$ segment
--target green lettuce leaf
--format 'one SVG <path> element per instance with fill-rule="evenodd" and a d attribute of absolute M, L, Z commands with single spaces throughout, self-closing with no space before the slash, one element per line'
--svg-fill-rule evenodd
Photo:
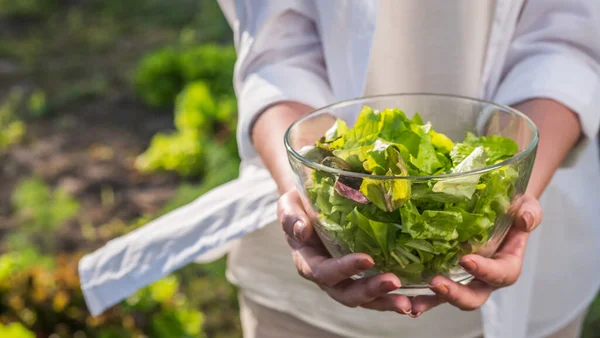
<path fill-rule="evenodd" d="M 376 221 L 368 218 L 355 209 L 346 217 L 348 221 L 357 226 L 368 235 L 372 239 L 376 241 L 384 255 L 386 260 L 388 260 L 391 247 L 390 239 L 395 238 L 395 233 L 398 231 L 398 227 L 394 226 L 393 224 Z"/>
<path fill-rule="evenodd" d="M 423 138 L 419 144 L 418 153 L 416 157 L 411 154 L 410 158 L 410 162 L 423 173 L 426 175 L 430 175 L 439 169 L 443 167 L 443 163 L 438 159 L 437 153 L 429 139 Z"/>
<path fill-rule="evenodd" d="M 364 252 L 374 258 L 376 271 L 396 273 L 403 283 L 424 283 L 437 274 L 446 274 L 457 265 L 458 259 L 463 255 L 470 253 L 489 239 L 500 216 L 507 213 L 518 182 L 518 172 L 509 166 L 474 175 L 440 180 L 384 180 L 367 177 L 340 176 L 314 170 L 306 187 L 309 198 L 317 211 L 321 228 L 337 247 L 350 252 Z M 517 153 L 518 147 L 512 140 L 499 136 L 478 137 L 468 132 L 463 142 L 455 143 L 446 136 L 436 131 L 417 114 L 410 119 L 399 109 L 386 109 L 380 112 L 365 106 L 351 129 L 339 119 L 314 147 L 305 152 L 314 162 L 340 169 L 380 176 L 416 176 L 468 172 L 503 161 Z"/>
<path fill-rule="evenodd" d="M 467 176 L 456 178 L 444 179 L 439 181 L 433 186 L 432 191 L 436 193 L 442 193 L 453 197 L 470 199 L 473 195 L 477 188 L 481 175 L 477 174 L 472 174 Z M 453 173 L 467 172 L 483 168 L 485 167 L 486 155 L 482 147 L 476 147 L 471 153 L 452 170 Z"/>
<path fill-rule="evenodd" d="M 455 164 L 461 162 L 465 156 L 472 152 L 474 148 L 482 146 L 487 156 L 486 165 L 492 165 L 505 160 L 513 156 L 518 152 L 518 146 L 516 142 L 508 138 L 497 135 L 494 135 L 477 137 L 473 133 L 467 132 L 463 143 L 455 144 L 450 154 Z"/>
<path fill-rule="evenodd" d="M 325 143 L 329 143 L 334 141 L 344 136 L 349 130 L 349 129 L 346 123 L 342 120 L 338 118 L 334 124 L 325 134 L 323 141 Z"/>
<path fill-rule="evenodd" d="M 372 144 L 378 137 L 380 129 L 381 115 L 376 113 L 372 108 L 365 106 L 361 111 L 354 126 L 346 133 L 343 139 L 345 140 L 344 145 L 344 149 L 350 149 Z"/>
<path fill-rule="evenodd" d="M 363 170 L 363 163 L 367 158 L 367 152 L 373 148 L 373 145 L 367 145 L 369 146 L 364 146 L 356 148 L 348 149 L 338 149 L 333 151 L 333 155 L 337 157 L 342 159 L 351 165 L 354 170 L 355 171 L 359 172 Z"/>
<path fill-rule="evenodd" d="M 410 234 L 414 239 L 429 239 L 450 240 L 458 238 L 457 226 L 462 222 L 462 216 L 459 212 L 426 210 L 421 215 L 415 205 L 409 201 L 399 210 L 402 218 L 402 232 Z"/>

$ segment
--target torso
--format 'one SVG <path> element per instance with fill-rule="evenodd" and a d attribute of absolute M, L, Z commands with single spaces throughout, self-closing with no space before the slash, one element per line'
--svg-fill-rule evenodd
<path fill-rule="evenodd" d="M 502 332 L 502 327 L 527 317 L 528 337 L 542 337 L 567 324 L 592 300 L 600 282 L 600 241 L 600 206 L 600 164 L 598 160 L 598 145 L 594 142 L 588 142 L 570 168 L 559 169 L 541 200 L 545 214 L 543 223 L 530 238 L 523 274 L 516 286 L 495 292 L 496 304 L 487 308 L 487 319 Z M 357 96 L 367 93 L 431 91 L 476 96 L 491 99 L 502 67 L 502 56 L 491 62 L 484 58 L 486 44 L 490 44 L 487 53 L 505 53 L 507 41 L 492 41 L 487 35 L 493 6 L 486 7 L 486 1 L 477 1 L 479 14 L 473 14 L 474 7 L 448 9 L 463 17 L 453 19 L 448 31 L 433 27 L 447 41 L 438 40 L 439 46 L 462 46 L 471 50 L 472 55 L 467 57 L 466 49 L 457 48 L 450 51 L 422 52 L 425 41 L 413 42 L 398 29 L 397 47 L 407 47 L 397 56 L 401 61 L 384 68 L 372 67 L 374 59 L 386 59 L 375 54 L 368 56 L 375 23 L 380 24 L 371 1 L 340 2 L 335 6 L 327 2 L 318 2 L 317 26 L 322 34 L 324 52 L 331 85 L 337 101 Z M 241 239 L 230 253 L 228 274 L 231 281 L 238 285 L 255 301 L 271 308 L 291 314 L 316 326 L 349 337 L 474 337 L 481 334 L 481 321 L 478 313 L 466 313 L 444 305 L 415 320 L 394 314 L 347 308 L 330 299 L 317 286 L 298 277 L 280 226 L 274 223 Z M 436 20 L 428 21 L 422 14 L 412 17 L 405 11 L 406 19 L 388 25 L 393 29 L 402 25 L 403 29 L 428 29 Z M 493 18 L 494 26 L 514 13 L 515 21 L 520 8 L 512 8 L 513 1 L 496 0 L 498 13 Z M 423 1 L 397 1 L 387 0 L 388 4 L 406 8 L 423 5 Z M 448 42 L 450 31 L 461 30 L 462 41 Z M 515 27 L 503 27 L 500 34 L 509 34 Z M 517 301 L 518 311 L 510 311 Z M 422 11 L 431 4 L 428 0 L 427 5 L 417 9 Z M 445 2 L 466 4 L 472 1 Z M 487 74 L 491 66 L 496 74 Z M 495 80 L 487 80 L 478 76 L 488 76 Z M 448 58 L 437 58 L 444 53 L 448 54 Z M 433 64 L 440 59 L 445 65 Z M 515 300 L 515 294 L 524 296 Z M 411 63 L 408 68 L 402 63 Z"/>

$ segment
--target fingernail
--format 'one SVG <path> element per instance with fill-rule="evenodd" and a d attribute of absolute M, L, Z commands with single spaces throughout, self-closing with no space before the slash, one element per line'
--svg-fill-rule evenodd
<path fill-rule="evenodd" d="M 445 295 L 448 294 L 449 291 L 446 285 L 442 283 L 441 283 L 434 285 L 430 285 L 430 288 L 436 293 L 441 295 Z"/>
<path fill-rule="evenodd" d="M 415 313 L 410 312 L 412 313 L 408 314 L 411 318 L 418 318 L 422 313 L 422 311 Z"/>
<path fill-rule="evenodd" d="M 397 289 L 398 287 L 394 282 L 390 281 L 385 281 L 380 284 L 379 289 L 382 292 L 388 292 Z"/>
<path fill-rule="evenodd" d="M 466 271 L 471 272 L 476 270 L 477 266 L 475 262 L 469 259 L 466 259 L 460 262 L 459 263 Z"/>
<path fill-rule="evenodd" d="M 533 216 L 530 212 L 526 211 L 525 213 L 524 211 L 523 217 L 525 222 L 525 226 L 526 230 L 530 230 L 533 228 L 534 224 L 534 220 Z"/>
<path fill-rule="evenodd" d="M 412 309 L 402 309 L 400 308 L 396 310 L 398 311 L 396 312 L 401 313 L 406 315 L 410 315 L 412 311 Z"/>
<path fill-rule="evenodd" d="M 302 242 L 304 241 L 303 234 L 303 230 L 305 227 L 305 223 L 301 220 L 299 220 L 295 222 L 293 226 L 293 232 L 295 238 Z"/>
<path fill-rule="evenodd" d="M 369 260 L 365 258 L 361 258 L 355 262 L 355 268 L 358 270 L 365 270 L 371 268 L 373 263 Z"/>

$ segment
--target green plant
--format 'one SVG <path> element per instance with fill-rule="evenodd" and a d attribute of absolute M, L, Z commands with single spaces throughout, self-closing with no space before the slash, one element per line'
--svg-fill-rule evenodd
<path fill-rule="evenodd" d="M 225 130 L 225 140 L 232 139 L 231 125 L 235 120 L 233 113 L 235 106 L 235 100 L 228 98 L 224 98 L 220 101 L 216 101 L 205 81 L 196 81 L 187 85 L 177 98 L 174 121 L 177 131 L 170 134 L 159 133 L 154 136 L 148 149 L 136 159 L 136 168 L 143 172 L 152 172 L 161 170 L 174 171 L 185 177 L 199 177 L 204 171 L 205 160 L 204 156 L 205 152 L 204 146 L 215 130 Z M 237 153 L 237 148 L 228 144 L 228 151 Z"/>
<path fill-rule="evenodd" d="M 136 159 L 136 168 L 143 172 L 150 172 L 162 170 L 169 171 L 174 171 L 183 177 L 198 176 L 203 173 L 204 165 L 204 138 L 198 131 L 188 130 L 190 131 L 176 132 L 169 134 L 159 133 L 154 136 L 148 149 Z"/>
<path fill-rule="evenodd" d="M 0 306 L 3 310 L 0 316 L 0 323 L 11 323 L 7 326 L 0 326 L 0 334 L 9 327 L 12 333 L 33 332 L 38 336 L 46 337 L 54 334 L 58 337 L 73 337 L 76 332 L 82 332 L 88 337 L 139 337 L 174 338 L 204 337 L 202 330 L 204 316 L 188 299 L 183 292 L 178 277 L 170 276 L 156 282 L 142 289 L 126 300 L 97 317 L 91 317 L 86 309 L 77 274 L 77 263 L 81 255 L 57 255 L 54 268 L 33 264 L 0 278 Z M 14 337 L 7 335 L 0 335 L 4 337 Z"/>
<path fill-rule="evenodd" d="M 183 80 L 180 68 L 180 57 L 178 52 L 172 48 L 166 48 L 147 55 L 142 59 L 139 65 L 136 69 L 134 77 L 134 83 L 137 93 L 144 102 L 153 107 L 167 107 L 173 105 L 174 99 L 183 86 Z"/>
<path fill-rule="evenodd" d="M 30 96 L 27 103 L 29 112 L 30 112 L 31 116 L 38 118 L 43 116 L 45 114 L 47 106 L 46 99 L 46 94 L 41 90 L 36 90 Z"/>
<path fill-rule="evenodd" d="M 185 84 L 199 80 L 205 81 L 214 95 L 219 99 L 223 96 L 232 97 L 233 93 L 232 81 L 233 75 L 233 69 L 236 57 L 235 50 L 231 46 L 223 47 L 212 44 L 175 49 L 170 47 L 158 50 L 145 56 L 141 61 L 134 74 L 134 84 L 137 94 L 148 105 L 154 107 L 168 107 L 173 105 L 177 95 L 183 88 Z"/>
<path fill-rule="evenodd" d="M 182 76 L 187 83 L 198 80 L 203 80 L 210 84 L 210 89 L 219 97 L 225 95 L 230 97 L 233 93 L 233 88 L 232 83 L 235 60 L 236 60 L 236 53 L 234 47 L 223 47 L 213 44 L 206 44 L 186 49 L 181 54 L 181 58 L 180 63 Z"/>
<path fill-rule="evenodd" d="M 155 52 L 145 57 L 141 62 L 135 73 L 135 84 L 138 95 L 149 105 L 157 107 L 175 103 L 174 123 L 177 131 L 171 134 L 159 133 L 153 138 L 149 148 L 136 159 L 136 168 L 144 173 L 162 170 L 174 171 L 183 176 L 200 176 L 204 170 L 203 147 L 200 142 L 205 142 L 212 138 L 221 143 L 226 144 L 227 150 L 232 154 L 237 154 L 237 146 L 234 135 L 237 122 L 235 111 L 237 106 L 231 82 L 236 51 L 231 47 L 222 47 L 212 44 L 180 49 L 166 48 Z"/>
<path fill-rule="evenodd" d="M 51 268 L 53 267 L 53 261 L 47 257 L 41 256 L 37 251 L 37 250 L 31 247 L 22 247 L 17 251 L 5 253 L 0 256 L 0 281 L 9 279 L 12 275 L 35 265 Z"/>
<path fill-rule="evenodd" d="M 188 130 L 199 130 L 205 133 L 215 130 L 217 122 L 226 124 L 231 121 L 235 121 L 234 113 L 236 109 L 236 101 L 230 97 L 224 97 L 218 100 L 213 96 L 208 84 L 204 81 L 195 81 L 188 84 L 177 97 L 175 109 L 175 125 L 179 131 Z"/>
<path fill-rule="evenodd" d="M 11 199 L 16 214 L 19 218 L 22 227 L 20 231 L 29 231 L 34 232 L 51 230 L 55 230 L 66 221 L 70 219 L 76 215 L 79 209 L 79 203 L 75 200 L 65 191 L 58 189 L 52 191 L 50 188 L 42 179 L 33 177 L 22 181 L 17 186 L 12 194 Z"/>
<path fill-rule="evenodd" d="M 11 338 L 35 338 L 35 334 L 20 323 L 13 323 L 6 325 L 0 324 L 0 337 Z"/>
<path fill-rule="evenodd" d="M 179 186 L 176 193 L 161 210 L 160 214 L 164 214 L 191 202 L 210 190 L 237 177 L 239 172 L 239 167 L 240 161 L 238 157 L 232 155 L 220 144 L 213 142 L 206 143 L 206 173 L 201 183 L 199 184 L 184 183 Z"/>
<path fill-rule="evenodd" d="M 38 17 L 43 15 L 48 14 L 56 7 L 56 2 L 51 0 L 20 0 L 16 1 L 10 0 L 0 0 L 0 16 L 11 17 L 23 16 L 32 17 Z"/>
<path fill-rule="evenodd" d="M 24 92 L 21 88 L 17 87 L 11 90 L 5 101 L 0 107 L 0 154 L 11 145 L 20 143 L 25 133 L 25 123 L 17 117 L 17 112 L 22 102 L 24 96 Z"/>
<path fill-rule="evenodd" d="M 600 294 L 598 294 L 595 299 L 590 306 L 589 310 L 584 323 L 581 338 L 596 338 L 600 336 Z"/>

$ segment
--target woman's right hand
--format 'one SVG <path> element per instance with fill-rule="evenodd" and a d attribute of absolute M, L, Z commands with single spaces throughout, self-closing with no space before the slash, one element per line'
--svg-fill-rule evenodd
<path fill-rule="evenodd" d="M 338 258 L 332 258 L 316 234 L 303 205 L 300 194 L 297 189 L 293 188 L 280 197 L 278 204 L 278 216 L 293 254 L 293 259 L 300 276 L 314 282 L 332 298 L 344 305 L 351 307 L 362 307 L 382 311 L 394 311 L 401 314 L 411 315 L 411 302 L 406 296 L 387 293 L 399 288 L 401 284 L 400 280 L 394 274 L 386 273 L 356 280 L 350 279 L 353 275 L 369 269 L 374 266 L 374 261 L 369 255 L 361 253 L 354 253 Z"/>

